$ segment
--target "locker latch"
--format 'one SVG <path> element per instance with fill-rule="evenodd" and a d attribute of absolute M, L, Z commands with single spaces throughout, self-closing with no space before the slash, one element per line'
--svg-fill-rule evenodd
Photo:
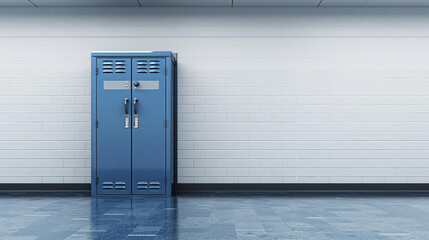
<path fill-rule="evenodd" d="M 134 128 L 139 128 L 139 119 L 138 115 L 134 115 L 133 118 L 134 116 L 134 121 L 133 119 L 134 124 Z"/>
<path fill-rule="evenodd" d="M 129 115 L 124 115 L 124 128 L 129 128 L 130 120 L 129 119 Z"/>
<path fill-rule="evenodd" d="M 129 99 L 127 98 L 126 97 L 124 102 L 125 108 L 124 123 L 124 128 L 129 128 L 130 122 L 130 121 L 128 113 L 128 103 Z"/>
<path fill-rule="evenodd" d="M 137 114 L 138 112 L 138 99 L 136 98 L 134 98 L 133 104 L 134 108 L 134 112 L 133 121 L 134 128 L 139 128 L 139 118 Z"/>

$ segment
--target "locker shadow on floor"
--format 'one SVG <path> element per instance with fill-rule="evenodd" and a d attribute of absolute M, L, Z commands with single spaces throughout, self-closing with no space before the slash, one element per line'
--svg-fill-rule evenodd
<path fill-rule="evenodd" d="M 34 193 L 1 193 L 0 198 L 0 239 L 16 240 L 65 239 L 181 239 L 296 239 L 426 239 L 429 234 L 426 224 L 429 220 L 429 193 L 374 194 L 352 193 L 331 193 L 327 194 L 299 193 L 211 193 L 189 194 L 172 197 L 102 197 L 90 198 L 88 194 Z"/>

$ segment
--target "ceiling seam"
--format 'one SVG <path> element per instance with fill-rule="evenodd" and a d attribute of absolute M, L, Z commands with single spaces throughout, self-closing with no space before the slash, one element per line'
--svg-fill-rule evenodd
<path fill-rule="evenodd" d="M 324 0 L 320 0 L 319 5 L 318 3 L 317 7 L 321 7 L 320 6 L 323 1 Z"/>
<path fill-rule="evenodd" d="M 137 0 L 137 4 L 138 3 L 140 7 L 142 7 L 141 2 L 140 4 L 139 0 Z"/>
<path fill-rule="evenodd" d="M 36 7 L 39 7 L 37 5 L 30 0 L 28 0 L 30 3 Z"/>

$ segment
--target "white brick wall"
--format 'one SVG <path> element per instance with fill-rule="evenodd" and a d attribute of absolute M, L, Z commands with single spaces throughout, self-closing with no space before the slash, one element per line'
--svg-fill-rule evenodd
<path fill-rule="evenodd" d="M 184 183 L 429 183 L 429 44 L 428 8 L 352 8 L 313 9 L 281 8 L 184 8 L 138 9 L 116 8 L 19 9 L 3 8 L 0 12 L 0 183 L 90 183 L 90 51 L 171 50 L 180 54 L 179 91 L 179 182 Z"/>

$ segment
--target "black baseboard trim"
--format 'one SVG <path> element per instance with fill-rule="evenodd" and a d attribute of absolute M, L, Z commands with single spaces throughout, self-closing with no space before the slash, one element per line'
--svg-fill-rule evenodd
<path fill-rule="evenodd" d="M 344 184 L 178 184 L 178 190 L 179 192 L 212 191 L 250 191 L 324 191 L 429 191 L 429 184 L 351 184 L 348 183 Z"/>
<path fill-rule="evenodd" d="M 326 192 L 333 191 L 409 191 L 429 191 L 429 184 L 351 184 L 348 183 L 344 184 L 177 184 L 178 193 L 187 192 L 211 192 L 228 191 L 241 192 L 264 191 L 299 191 L 318 192 L 322 191 Z M 90 192 L 91 188 L 91 184 L 17 184 L 0 184 L 0 191 L 7 192 L 13 191 L 32 192 Z"/>
<path fill-rule="evenodd" d="M 45 192 L 49 191 L 58 192 L 90 192 L 91 188 L 91 184 L 29 184 L 31 183 L 27 184 L 14 183 L 12 184 L 0 184 L 0 191 L 13 191 L 36 192 Z"/>

